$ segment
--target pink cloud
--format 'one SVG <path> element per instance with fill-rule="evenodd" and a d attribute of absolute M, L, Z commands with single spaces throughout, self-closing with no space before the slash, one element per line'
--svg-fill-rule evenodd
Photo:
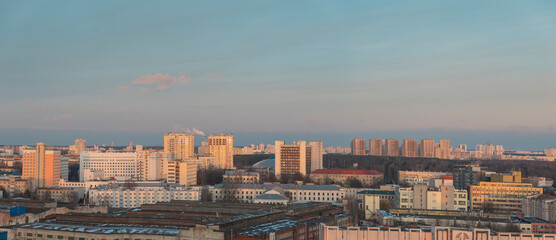
<path fill-rule="evenodd" d="M 146 85 L 154 84 L 170 86 L 174 85 L 175 83 L 188 84 L 190 80 L 190 77 L 185 76 L 185 75 L 173 76 L 169 74 L 165 74 L 157 73 L 158 74 L 142 76 L 131 82 L 134 84 L 148 84 Z"/>
<path fill-rule="evenodd" d="M 118 91 L 121 93 L 126 93 L 128 89 L 130 86 L 131 85 L 126 85 L 124 86 L 120 86 L 118 87 Z"/>

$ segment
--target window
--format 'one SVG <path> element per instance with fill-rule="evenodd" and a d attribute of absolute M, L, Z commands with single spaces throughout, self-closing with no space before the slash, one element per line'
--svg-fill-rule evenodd
<path fill-rule="evenodd" d="M 33 234 L 32 233 L 28 233 L 25 235 L 29 236 L 33 236 Z"/>
<path fill-rule="evenodd" d="M 51 235 L 47 235 L 47 238 L 53 238 L 53 236 Z"/>
<path fill-rule="evenodd" d="M 74 237 L 68 237 L 68 240 L 74 240 Z"/>
<path fill-rule="evenodd" d="M 58 239 L 64 239 L 64 236 L 62 236 L 58 235 L 57 238 Z"/>

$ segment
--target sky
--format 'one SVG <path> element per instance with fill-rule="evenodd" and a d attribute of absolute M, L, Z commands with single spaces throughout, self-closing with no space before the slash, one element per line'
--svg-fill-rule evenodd
<path fill-rule="evenodd" d="M 89 144 L 115 143 L 125 145 L 130 141 L 146 145 L 162 145 L 162 134 L 179 129 L 199 129 L 206 133 L 234 133 L 235 145 L 301 139 L 323 140 L 325 145 L 348 146 L 352 137 L 375 138 L 448 138 L 453 144 L 504 144 L 507 148 L 541 150 L 556 145 L 556 1 L 211 1 L 204 1 L 0 1 L 0 144 L 32 144 L 41 141 L 54 145 L 70 145 L 75 138 L 86 138 Z"/>

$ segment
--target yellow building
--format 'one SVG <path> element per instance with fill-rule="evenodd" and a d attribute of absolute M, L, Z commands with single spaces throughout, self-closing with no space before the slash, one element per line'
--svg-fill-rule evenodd
<path fill-rule="evenodd" d="M 30 181 L 33 187 L 51 187 L 58 186 L 61 174 L 61 155 L 60 151 L 46 150 L 46 145 L 43 143 L 37 143 L 36 148 L 23 150 L 23 165 L 22 178 Z"/>
<path fill-rule="evenodd" d="M 218 167 L 224 169 L 234 169 L 233 160 L 233 153 L 234 155 L 233 146 L 233 135 L 221 134 L 217 136 L 212 135 L 208 137 L 208 141 L 209 153 L 218 158 Z"/>
<path fill-rule="evenodd" d="M 197 185 L 197 164 L 193 162 L 179 161 L 168 161 L 168 174 L 167 183 L 176 183 L 184 186 L 188 186 Z"/>
<path fill-rule="evenodd" d="M 513 171 L 509 174 L 506 174 L 498 173 L 491 175 L 491 182 L 496 182 L 515 183 L 521 183 L 522 181 L 521 172 L 519 171 Z"/>
<path fill-rule="evenodd" d="M 517 213 L 521 212 L 522 208 L 522 200 L 526 197 L 531 195 L 540 194 L 543 192 L 543 188 L 536 188 L 532 187 L 532 184 L 526 183 L 500 182 L 480 182 L 480 186 L 470 186 L 470 200 L 471 204 L 470 206 L 471 210 L 480 210 L 492 212 Z"/>
<path fill-rule="evenodd" d="M 182 159 L 184 160 L 194 156 L 194 134 L 178 133 L 169 133 L 164 136 L 164 151 L 172 153 L 176 159 Z"/>

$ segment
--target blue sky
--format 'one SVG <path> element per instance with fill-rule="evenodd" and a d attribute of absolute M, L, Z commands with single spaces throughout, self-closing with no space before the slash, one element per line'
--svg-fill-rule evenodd
<path fill-rule="evenodd" d="M 273 135 L 290 140 L 304 137 L 308 131 L 331 145 L 348 145 L 350 137 L 444 137 L 453 139 L 454 144 L 503 143 L 514 148 L 543 149 L 556 144 L 556 1 L 363 1 L 357 2 L 331 1 L 11 1 L 0 1 L 0 144 L 30 144 L 40 140 L 53 144 L 70 144 L 75 137 L 90 138 L 93 144 L 123 137 L 141 144 L 161 144 L 162 138 L 153 137 L 172 130 L 177 126 L 200 129 L 208 133 L 234 132 L 238 144 L 270 142 Z"/>

